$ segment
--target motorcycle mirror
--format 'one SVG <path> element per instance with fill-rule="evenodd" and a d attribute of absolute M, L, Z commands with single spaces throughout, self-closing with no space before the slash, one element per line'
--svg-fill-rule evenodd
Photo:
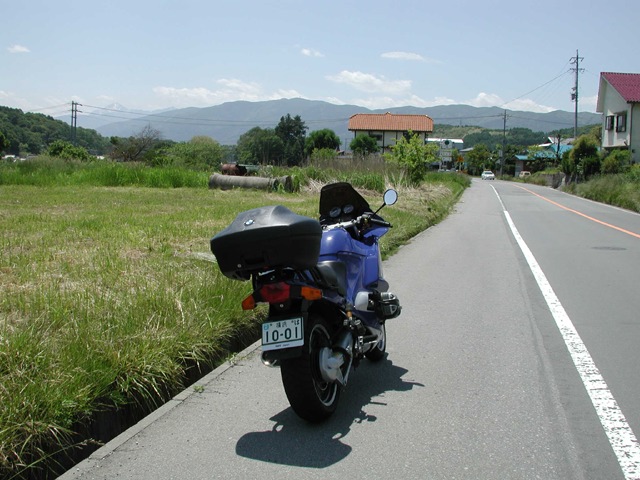
<path fill-rule="evenodd" d="M 386 205 L 392 205 L 396 203 L 398 198 L 398 194 L 396 190 L 392 189 L 387 189 L 389 190 L 386 190 L 383 197 L 385 206 Z"/>
<path fill-rule="evenodd" d="M 389 190 L 386 190 L 383 196 L 383 205 L 378 208 L 374 214 L 377 214 L 382 208 L 386 206 L 395 204 L 396 203 L 398 198 L 398 194 L 396 190 L 392 189 L 387 189 Z"/>

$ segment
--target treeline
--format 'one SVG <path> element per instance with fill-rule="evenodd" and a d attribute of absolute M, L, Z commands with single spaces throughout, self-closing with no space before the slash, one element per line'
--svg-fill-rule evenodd
<path fill-rule="evenodd" d="M 574 135 L 573 128 L 562 129 L 547 133 L 541 131 L 535 132 L 528 128 L 516 127 L 505 130 L 507 131 L 482 128 L 474 126 L 457 126 L 442 124 L 434 126 L 434 131 L 431 137 L 452 139 L 457 138 L 464 139 L 464 148 L 472 148 L 479 144 L 483 144 L 493 148 L 496 144 L 501 146 L 504 138 L 505 145 L 510 146 L 518 146 L 525 148 L 534 145 L 538 145 L 547 142 L 549 137 L 559 137 L 562 139 L 572 138 Z M 590 133 L 595 125 L 586 125 L 578 128 L 578 136 Z"/>
<path fill-rule="evenodd" d="M 0 151 L 4 155 L 12 155 L 24 158 L 29 155 L 49 154 L 65 157 L 83 159 L 81 148 L 90 156 L 109 156 L 112 160 L 128 162 L 138 161 L 151 165 L 168 165 L 206 168 L 226 162 L 288 166 L 301 165 L 306 158 L 332 156 L 340 146 L 340 140 L 332 130 L 327 129 L 310 132 L 302 118 L 288 114 L 282 117 L 275 128 L 254 127 L 240 137 L 237 144 L 232 146 L 222 145 L 210 137 L 198 136 L 187 142 L 176 142 L 162 138 L 160 132 L 149 126 L 129 137 L 104 137 L 94 130 L 79 127 L 73 133 L 71 126 L 64 122 L 43 114 L 22 112 L 18 109 L 0 106 Z M 436 126 L 432 136 L 442 138 L 463 138 L 465 148 L 480 147 L 494 153 L 504 148 L 507 159 L 517 154 L 525 154 L 530 146 L 545 143 L 549 134 L 524 128 L 513 128 L 505 131 L 485 129 L 472 126 L 454 126 L 442 124 Z M 360 136 L 349 146 L 355 153 L 366 155 L 376 151 L 377 147 L 372 139 Z M 551 135 L 567 138 L 573 135 L 573 129 L 555 131 Z M 587 126 L 580 129 L 580 135 L 589 131 L 594 126 Z"/>
<path fill-rule="evenodd" d="M 37 155 L 46 152 L 50 145 L 56 141 L 69 141 L 73 138 L 71 126 L 50 116 L 38 113 L 23 112 L 22 110 L 8 107 L 0 106 L 0 151 L 5 155 L 11 155 L 25 157 L 30 154 Z M 76 131 L 76 145 L 84 148 L 94 155 L 102 155 L 109 149 L 109 139 L 102 136 L 94 130 L 78 127 Z"/>
<path fill-rule="evenodd" d="M 0 106 L 0 150 L 1 154 L 24 158 L 30 155 L 46 154 L 58 157 L 83 161 L 99 156 L 107 156 L 112 160 L 124 162 L 140 162 L 153 166 L 179 166 L 199 169 L 217 166 L 221 163 L 238 161 L 243 163 L 297 166 L 315 152 L 328 149 L 335 153 L 340 145 L 340 140 L 334 132 L 327 129 L 312 132 L 307 136 L 308 128 L 300 116 L 283 115 L 275 128 L 253 128 L 243 134 L 236 145 L 226 146 L 207 136 L 196 136 L 187 142 L 177 142 L 162 138 L 161 132 L 149 126 L 128 137 L 104 137 L 94 130 L 77 127 L 74 133 L 70 125 L 46 115 L 35 113 L 25 113 L 18 109 Z"/>

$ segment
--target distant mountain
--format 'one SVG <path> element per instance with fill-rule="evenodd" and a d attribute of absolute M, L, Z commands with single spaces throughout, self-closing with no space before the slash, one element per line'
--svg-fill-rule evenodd
<path fill-rule="evenodd" d="M 168 111 L 134 115 L 129 111 L 125 112 L 105 109 L 101 118 L 97 113 L 90 115 L 92 121 L 105 120 L 111 117 L 130 118 L 115 122 L 103 123 L 95 127 L 84 124 L 85 118 L 78 118 L 78 126 L 96 129 L 101 135 L 126 137 L 136 134 L 148 125 L 162 133 L 162 137 L 176 141 L 186 141 L 197 135 L 211 136 L 223 145 L 235 144 L 240 136 L 254 127 L 274 128 L 284 115 L 300 116 L 308 128 L 308 132 L 327 128 L 333 130 L 344 143 L 353 138 L 353 133 L 348 131 L 348 119 L 356 113 L 385 113 L 424 114 L 430 116 L 436 125 L 475 126 L 491 129 L 502 129 L 505 110 L 497 107 L 478 108 L 466 105 L 447 105 L 423 108 L 409 106 L 403 107 L 373 110 L 353 105 L 337 105 L 321 101 L 314 101 L 296 98 L 257 102 L 237 101 L 209 107 L 176 109 Z M 540 113 L 507 110 L 507 129 L 519 127 L 547 133 L 558 129 L 573 128 L 575 113 L 563 111 Z M 578 126 L 597 124 L 601 123 L 601 115 L 582 111 L 578 116 Z"/>

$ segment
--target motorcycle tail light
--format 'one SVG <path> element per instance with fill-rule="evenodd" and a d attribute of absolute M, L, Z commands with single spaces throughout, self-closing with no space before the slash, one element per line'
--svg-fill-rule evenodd
<path fill-rule="evenodd" d="M 278 303 L 286 301 L 290 298 L 290 293 L 291 289 L 290 285 L 284 282 L 278 282 L 276 283 L 268 284 L 263 286 L 260 291 L 261 300 L 268 303 Z"/>

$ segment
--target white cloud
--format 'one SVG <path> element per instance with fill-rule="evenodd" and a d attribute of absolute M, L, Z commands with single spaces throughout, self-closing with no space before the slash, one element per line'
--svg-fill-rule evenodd
<path fill-rule="evenodd" d="M 429 61 L 430 62 L 437 62 L 431 59 L 427 59 L 421 55 L 416 53 L 399 51 L 393 51 L 391 52 L 386 52 L 381 54 L 382 58 L 398 60 L 414 61 L 425 62 Z"/>
<path fill-rule="evenodd" d="M 477 107 L 486 107 L 501 106 L 505 103 L 499 95 L 493 94 L 489 94 L 484 92 L 480 92 L 475 99 L 470 100 L 464 103 Z"/>
<path fill-rule="evenodd" d="M 361 91 L 372 93 L 380 92 L 389 95 L 398 95 L 407 94 L 410 90 L 412 82 L 408 80 L 389 80 L 382 76 L 378 76 L 361 72 L 351 72 L 345 70 L 336 75 L 325 76 L 327 79 L 335 83 L 345 84 Z"/>
<path fill-rule="evenodd" d="M 260 83 L 244 81 L 236 78 L 227 78 L 217 79 L 215 87 L 186 87 L 158 86 L 152 89 L 159 98 L 164 109 L 170 101 L 170 106 L 177 108 L 193 106 L 198 107 L 210 106 L 233 101 L 248 101 L 252 102 L 290 98 L 303 98 L 327 101 L 334 104 L 352 104 L 374 109 L 409 106 L 422 107 L 430 107 L 442 105 L 466 104 L 478 107 L 497 107 L 515 110 L 545 113 L 558 109 L 540 104 L 528 99 L 519 99 L 506 103 L 498 94 L 481 92 L 475 98 L 465 101 L 442 96 L 426 99 L 417 95 L 412 92 L 412 82 L 408 80 L 391 80 L 382 76 L 355 71 L 345 71 L 326 77 L 329 81 L 350 87 L 365 93 L 363 97 L 350 98 L 334 96 L 322 98 L 313 98 L 294 89 L 278 89 L 267 92 Z M 584 105 L 594 101 L 596 97 L 590 98 L 585 97 L 580 104 Z M 0 100 L 7 93 L 0 92 Z"/>
<path fill-rule="evenodd" d="M 232 101 L 258 101 L 273 100 L 283 98 L 291 98 L 304 97 L 300 93 L 295 90 L 278 89 L 272 92 L 265 92 L 260 84 L 253 82 L 247 82 L 237 79 L 219 79 L 217 82 L 221 88 L 213 90 L 206 87 L 181 88 L 164 86 L 158 86 L 153 88 L 153 92 L 158 96 L 172 100 L 173 106 L 179 107 L 184 106 L 207 106 L 219 104 Z"/>
<path fill-rule="evenodd" d="M 519 111 L 526 111 L 540 113 L 548 113 L 557 110 L 559 108 L 538 104 L 532 100 L 528 99 L 518 99 L 510 102 L 499 106 L 510 110 Z"/>
<path fill-rule="evenodd" d="M 27 47 L 21 45 L 15 44 L 8 47 L 7 46 L 7 50 L 11 53 L 29 53 L 30 49 Z"/>
<path fill-rule="evenodd" d="M 596 110 L 597 105 L 598 95 L 594 95 L 594 96 L 583 97 L 579 97 L 579 108 L 582 112 L 583 108 L 583 107 L 587 107 L 588 111 L 590 111 L 595 112 Z"/>
<path fill-rule="evenodd" d="M 477 107 L 498 107 L 516 111 L 527 111 L 541 113 L 546 113 L 557 110 L 557 108 L 539 104 L 532 100 L 528 99 L 517 99 L 506 103 L 499 95 L 480 92 L 476 97 L 463 103 Z"/>
<path fill-rule="evenodd" d="M 458 102 L 445 97 L 437 97 L 432 100 L 426 100 L 416 95 L 410 94 L 405 96 L 395 98 L 390 96 L 374 96 L 366 98 L 357 98 L 347 102 L 332 101 L 332 103 L 344 103 L 353 104 L 366 107 L 370 109 L 382 109 L 386 108 L 411 106 L 424 108 L 442 105 L 455 104 Z"/>
<path fill-rule="evenodd" d="M 307 48 L 302 48 L 301 51 L 302 55 L 310 57 L 324 57 L 324 54 L 316 50 Z"/>

